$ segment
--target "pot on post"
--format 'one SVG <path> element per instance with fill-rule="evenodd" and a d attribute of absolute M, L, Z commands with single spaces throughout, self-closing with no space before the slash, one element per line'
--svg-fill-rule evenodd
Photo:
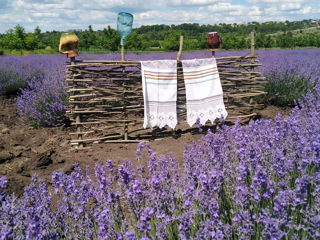
<path fill-rule="evenodd" d="M 215 56 L 215 52 L 218 51 L 219 48 L 222 41 L 220 36 L 219 36 L 217 32 L 209 32 L 208 35 L 207 44 L 209 48 L 209 51 L 213 52 L 212 53 L 213 58 Z"/>
<path fill-rule="evenodd" d="M 73 58 L 77 56 L 78 56 L 78 48 L 79 40 L 75 33 L 71 32 L 67 32 L 69 33 L 64 33 L 61 35 L 59 47 L 59 52 L 67 55 L 68 58 Z"/>
<path fill-rule="evenodd" d="M 209 48 L 214 49 L 216 49 L 220 47 L 221 42 L 221 38 L 218 34 L 217 32 L 209 32 L 208 35 L 207 43 L 209 47 Z"/>

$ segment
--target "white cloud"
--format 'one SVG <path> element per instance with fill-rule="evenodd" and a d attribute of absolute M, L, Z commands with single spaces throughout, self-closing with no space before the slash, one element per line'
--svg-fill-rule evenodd
<path fill-rule="evenodd" d="M 259 7 L 255 6 L 254 6 L 250 8 L 248 15 L 251 16 L 261 16 L 262 14 L 262 12 Z"/>
<path fill-rule="evenodd" d="M 301 9 L 301 4 L 299 3 L 284 3 L 286 4 L 281 4 L 280 9 L 283 10 L 296 10 Z"/>
<path fill-rule="evenodd" d="M 314 0 L 309 1 L 307 0 L 247 0 L 248 3 L 259 4 L 275 4 L 279 3 L 277 4 L 286 3 L 298 3 L 313 2 Z"/>
<path fill-rule="evenodd" d="M 218 0 L 174 0 L 172 1 L 167 1 L 169 6 L 171 5 L 176 6 L 186 6 L 190 5 L 188 6 L 207 5 L 212 4 L 220 1 Z"/>
<path fill-rule="evenodd" d="M 232 0 L 160 0 L 156 1 L 136 0 L 56 0 L 0 0 L 0 32 L 4 32 L 18 24 L 23 25 L 27 31 L 33 31 L 37 25 L 44 31 L 51 30 L 86 29 L 88 25 L 92 25 L 94 29 L 101 29 L 109 25 L 116 27 L 117 12 L 126 11 L 133 13 L 134 17 L 134 28 L 141 25 L 160 24 L 178 24 L 186 22 L 195 22 L 201 24 L 230 23 L 239 23 L 255 21 L 268 21 L 299 20 L 313 18 L 319 19 L 320 7 L 320 0 L 246 0 L 246 4 L 234 4 Z"/>
<path fill-rule="evenodd" d="M 312 7 L 308 6 L 306 6 L 304 7 L 298 11 L 299 14 L 306 15 L 312 12 Z M 319 13 L 320 11 L 320 10 L 318 11 Z"/>

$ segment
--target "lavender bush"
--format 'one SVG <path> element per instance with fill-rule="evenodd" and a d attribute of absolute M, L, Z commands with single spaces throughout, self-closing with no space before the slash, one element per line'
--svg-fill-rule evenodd
<path fill-rule="evenodd" d="M 52 55 L 49 57 L 45 55 L 31 55 L 20 57 L 8 56 L 0 56 L 0 93 L 8 94 L 20 92 L 17 98 L 17 110 L 20 117 L 27 123 L 35 127 L 42 126 L 52 126 L 61 125 L 65 119 L 65 114 L 68 97 L 65 91 L 65 84 L 63 80 L 63 73 L 65 62 L 66 62 L 64 56 L 58 55 Z"/>
<path fill-rule="evenodd" d="M 30 80 L 34 80 L 37 81 L 43 78 L 44 74 L 43 70 L 33 65 L 29 63 L 31 62 L 26 61 L 21 57 L 19 58 L 11 56 L 0 56 L 0 94 L 14 94 L 19 93 L 20 89 L 25 88 Z"/>
<path fill-rule="evenodd" d="M 268 94 L 258 99 L 264 103 L 282 106 L 288 105 L 293 107 L 296 103 L 296 100 L 299 99 L 309 91 L 313 89 L 316 84 L 319 83 L 320 70 L 319 65 L 320 57 L 318 49 L 311 49 L 305 50 L 300 49 L 298 50 L 270 50 L 258 51 L 259 59 L 263 65 L 263 66 L 257 69 L 263 72 L 267 79 L 265 90 Z"/>
<path fill-rule="evenodd" d="M 70 176 L 62 172 L 54 172 L 52 176 L 52 192 L 34 175 L 22 198 L 18 199 L 13 195 L 1 195 L 0 210 L 0 230 L 2 239 L 185 239 L 320 239 L 320 86 L 316 85 L 315 94 L 308 92 L 288 118 L 283 119 L 279 114 L 275 120 L 257 120 L 243 127 L 238 123 L 232 127 L 222 126 L 215 135 L 209 131 L 206 136 L 189 146 L 185 146 L 183 166 L 179 164 L 172 155 L 166 156 L 157 156 L 147 143 L 138 144 L 136 165 L 126 160 L 116 168 L 109 159 L 103 166 L 96 164 L 93 175 L 88 167 L 83 171 L 77 164 Z M 146 167 L 140 164 L 143 149 L 147 150 L 149 161 Z M 4 187 L 6 179 L 0 179 L 0 192 Z M 56 203 L 52 201 L 52 196 L 58 199 Z"/>
<path fill-rule="evenodd" d="M 67 108 L 68 100 L 68 96 L 65 90 L 65 83 L 59 79 L 64 77 L 58 72 L 54 75 L 46 75 L 43 79 L 39 80 L 33 80 L 28 82 L 28 87 L 21 90 L 21 94 L 17 97 L 17 109 L 18 113 L 22 120 L 29 123 L 34 127 L 45 126 L 57 126 L 62 124 L 66 120 L 65 113 Z"/>
<path fill-rule="evenodd" d="M 17 110 L 21 119 L 35 127 L 42 126 L 54 126 L 61 125 L 65 120 L 65 112 L 67 107 L 68 99 L 65 89 L 65 84 L 63 80 L 63 73 L 65 61 L 64 56 L 56 55 L 50 56 L 50 57 L 42 55 L 31 55 L 23 57 L 25 62 L 31 62 L 34 67 L 44 74 L 39 78 L 32 78 L 27 82 L 27 86 L 21 90 L 21 92 L 17 99 Z"/>

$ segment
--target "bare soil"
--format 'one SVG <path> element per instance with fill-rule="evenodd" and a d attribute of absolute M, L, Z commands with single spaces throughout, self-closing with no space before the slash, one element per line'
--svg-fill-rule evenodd
<path fill-rule="evenodd" d="M 136 152 L 137 144 L 133 143 L 127 144 L 113 144 L 107 143 L 93 144 L 90 149 L 82 150 L 76 150 L 70 146 L 69 141 L 71 139 L 69 133 L 74 131 L 69 127 L 58 127 L 50 128 L 32 129 L 20 122 L 16 113 L 16 100 L 12 97 L 0 96 L 0 177 L 4 176 L 8 178 L 8 193 L 14 192 L 18 195 L 21 195 L 25 186 L 29 184 L 32 175 L 36 174 L 47 183 L 50 184 L 52 173 L 54 171 L 63 171 L 67 173 L 72 172 L 74 163 L 79 163 L 80 167 L 88 166 L 93 167 L 95 163 L 103 164 L 107 159 L 111 159 L 117 167 L 125 158 L 138 164 L 136 158 Z M 166 155 L 172 153 L 177 160 L 182 164 L 183 156 L 184 144 L 189 144 L 199 139 L 203 134 L 188 133 L 177 138 L 169 137 L 153 140 L 149 142 L 153 150 L 160 154 Z M 291 108 L 280 108 L 273 106 L 269 106 L 259 112 L 261 118 L 273 119 L 280 111 L 284 118 L 291 113 Z M 142 164 L 148 161 L 148 157 L 144 157 Z"/>

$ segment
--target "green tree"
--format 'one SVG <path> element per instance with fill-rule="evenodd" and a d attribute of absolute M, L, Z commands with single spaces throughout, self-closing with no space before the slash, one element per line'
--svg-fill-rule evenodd
<path fill-rule="evenodd" d="M 38 49 L 39 47 L 39 39 L 36 35 L 31 33 L 27 33 L 25 39 L 25 46 L 27 50 L 31 50 Z"/>
<path fill-rule="evenodd" d="M 21 25 L 16 25 L 14 29 L 14 37 L 13 42 L 14 40 L 14 48 L 17 49 L 25 49 L 26 45 L 25 47 L 25 39 L 26 35 L 25 30 Z"/>
<path fill-rule="evenodd" d="M 25 34 L 26 36 L 24 29 L 21 25 L 17 25 L 14 29 L 9 29 L 4 36 L 2 40 L 2 43 L 3 47 L 11 50 L 16 49 L 20 49 L 20 50 L 25 48 Z"/>
<path fill-rule="evenodd" d="M 179 50 L 180 42 L 180 37 L 181 33 L 177 31 L 174 31 L 170 30 L 165 37 L 164 41 L 163 42 L 163 48 L 170 51 L 175 51 Z"/>
<path fill-rule="evenodd" d="M 276 39 L 277 46 L 283 48 L 293 48 L 294 46 L 294 41 L 293 36 L 291 32 L 290 32 L 283 34 L 279 35 Z"/>
<path fill-rule="evenodd" d="M 86 30 L 83 32 L 82 33 L 80 37 L 81 37 L 81 41 L 80 43 L 82 48 L 88 49 L 97 45 L 97 38 L 96 34 L 93 30 L 91 25 L 89 25 L 88 30 Z"/>
<path fill-rule="evenodd" d="M 266 44 L 266 38 L 265 34 L 261 33 L 257 33 L 259 34 L 256 34 L 255 39 L 255 47 L 260 48 L 264 48 Z"/>
<path fill-rule="evenodd" d="M 3 35 L 1 42 L 2 47 L 6 49 L 14 49 L 14 40 L 13 42 L 14 37 L 14 33 L 13 29 L 9 29 L 9 30 L 5 32 L 7 33 Z"/>
<path fill-rule="evenodd" d="M 37 26 L 34 31 L 34 35 L 38 37 L 39 39 L 41 32 L 41 28 L 40 30 L 39 26 Z"/>
<path fill-rule="evenodd" d="M 237 39 L 235 35 L 236 34 L 226 33 L 228 34 L 224 34 L 221 36 L 222 40 L 222 47 L 227 50 L 234 49 L 238 48 L 237 47 Z"/>
<path fill-rule="evenodd" d="M 60 43 L 61 32 L 55 31 L 55 30 L 50 32 L 48 31 L 46 32 L 41 34 L 41 44 L 45 47 L 50 47 L 55 50 L 58 51 L 59 41 Z"/>
<path fill-rule="evenodd" d="M 138 50 L 142 50 L 146 49 L 146 44 L 143 39 L 143 36 L 139 34 L 135 31 L 133 31 L 127 38 L 125 42 L 125 45 L 127 49 Z"/>
<path fill-rule="evenodd" d="M 106 30 L 106 28 L 104 28 L 101 34 L 98 38 L 97 42 L 99 47 L 112 51 L 115 51 L 119 49 L 120 41 L 121 38 L 117 31 L 108 26 Z"/>
<path fill-rule="evenodd" d="M 188 50 L 192 50 L 201 48 L 200 47 L 200 43 L 198 39 L 192 39 L 186 38 L 188 39 L 184 39 L 183 48 L 183 49 Z"/>
<path fill-rule="evenodd" d="M 274 39 L 269 35 L 267 36 L 266 37 L 265 43 L 264 47 L 266 48 L 270 48 L 274 47 L 275 43 L 274 44 Z"/>
<path fill-rule="evenodd" d="M 45 48 L 45 44 L 43 42 L 41 31 L 41 30 L 39 26 L 37 26 L 34 31 L 34 33 L 33 33 L 37 42 L 36 45 L 37 43 L 37 47 L 38 49 Z"/>

